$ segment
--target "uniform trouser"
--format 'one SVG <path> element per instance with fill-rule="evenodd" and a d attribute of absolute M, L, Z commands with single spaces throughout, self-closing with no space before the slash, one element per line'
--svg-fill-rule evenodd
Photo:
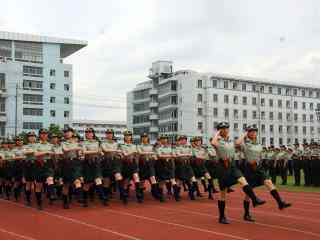
<path fill-rule="evenodd" d="M 288 162 L 288 171 L 290 176 L 294 175 L 293 174 L 293 160 L 290 159 Z"/>
<path fill-rule="evenodd" d="M 269 167 L 269 174 L 271 178 L 273 183 L 276 184 L 277 174 L 278 170 L 277 172 L 277 166 L 275 166 L 274 161 L 271 161 Z"/>
<path fill-rule="evenodd" d="M 309 160 L 303 160 L 303 168 L 304 174 L 305 184 L 306 186 L 310 186 L 312 184 L 311 171 L 311 161 Z"/>
<path fill-rule="evenodd" d="M 311 161 L 311 179 L 312 185 L 316 186 L 320 186 L 319 178 L 320 170 L 319 172 L 320 168 L 319 170 L 320 161 L 318 159 L 314 159 L 312 160 Z"/>
<path fill-rule="evenodd" d="M 281 161 L 280 163 L 279 170 L 280 175 L 282 179 L 282 184 L 285 185 L 287 184 L 288 168 L 288 165 L 283 162 L 285 161 Z"/>
<path fill-rule="evenodd" d="M 295 181 L 295 185 L 299 186 L 301 183 L 301 171 L 303 168 L 303 161 L 301 160 L 296 159 L 294 160 L 293 161 L 293 165 L 294 175 Z"/>

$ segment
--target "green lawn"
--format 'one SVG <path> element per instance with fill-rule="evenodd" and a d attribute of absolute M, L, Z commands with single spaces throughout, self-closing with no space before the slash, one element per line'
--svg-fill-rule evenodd
<path fill-rule="evenodd" d="M 292 176 L 288 176 L 288 182 L 286 186 L 282 186 L 281 183 L 281 177 L 277 177 L 277 188 L 281 190 L 289 191 L 294 192 L 319 192 L 320 194 L 320 187 L 305 187 L 304 184 L 304 178 L 302 174 L 301 179 L 301 186 L 295 186 L 294 183 L 294 177 Z"/>

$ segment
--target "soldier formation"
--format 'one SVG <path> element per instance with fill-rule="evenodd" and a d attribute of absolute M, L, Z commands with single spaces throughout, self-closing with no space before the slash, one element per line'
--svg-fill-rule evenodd
<path fill-rule="evenodd" d="M 41 129 L 38 136 L 33 132 L 27 133 L 27 143 L 23 144 L 23 140 L 19 136 L 14 141 L 3 141 L 0 150 L 0 196 L 9 200 L 13 198 L 18 202 L 23 191 L 26 205 L 31 206 L 34 195 L 38 209 L 42 210 L 44 196 L 48 197 L 49 205 L 55 204 L 57 200 L 62 200 L 62 206 L 66 209 L 70 208 L 72 202 L 77 202 L 87 208 L 90 200 L 97 196 L 103 205 L 107 206 L 117 191 L 123 204 L 128 204 L 130 189 L 134 189 L 136 201 L 143 204 L 145 191 L 150 191 L 155 200 L 164 202 L 168 199 L 166 195 L 170 195 L 177 201 L 181 201 L 182 197 L 181 191 L 186 191 L 190 200 L 195 200 L 207 192 L 209 199 L 213 199 L 215 194 L 220 191 L 220 196 L 218 202 L 219 216 L 219 223 L 228 224 L 225 212 L 227 193 L 233 191 L 231 187 L 239 182 L 244 193 L 244 221 L 255 221 L 250 213 L 250 201 L 254 207 L 262 205 L 266 202 L 258 198 L 254 191 L 255 187 L 265 185 L 281 210 L 292 205 L 282 200 L 274 185 L 277 180 L 277 176 L 281 176 L 282 184 L 287 184 L 287 176 L 291 166 L 297 186 L 301 184 L 300 174 L 303 169 L 306 186 L 320 186 L 320 147 L 315 143 L 301 145 L 297 142 L 291 147 L 282 146 L 278 148 L 273 147 L 263 148 L 256 140 L 257 129 L 250 125 L 246 132 L 234 142 L 229 139 L 229 123 L 223 122 L 217 125 L 217 132 L 208 145 L 204 145 L 201 137 L 193 137 L 188 144 L 187 136 L 178 136 L 174 144 L 170 144 L 166 135 L 161 136 L 155 144 L 150 144 L 148 134 L 141 134 L 139 145 L 133 144 L 132 134 L 129 130 L 124 132 L 124 142 L 118 144 L 112 129 L 106 130 L 105 139 L 100 141 L 96 138 L 94 129 L 90 128 L 85 130 L 85 139 L 83 140 L 70 128 L 64 129 L 64 138 L 60 139 L 58 135 L 51 134 L 45 129 Z M 220 190 L 217 190 L 214 179 L 218 180 Z"/>

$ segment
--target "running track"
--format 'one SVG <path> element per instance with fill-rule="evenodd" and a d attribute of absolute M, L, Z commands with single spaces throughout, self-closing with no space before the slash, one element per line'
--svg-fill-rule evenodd
<path fill-rule="evenodd" d="M 22 202 L 17 203 L 0 199 L 0 240 L 60 240 L 64 239 L 87 240 L 114 240 L 135 240 L 150 239 L 154 240 L 173 239 L 200 239 L 205 240 L 214 239 L 237 240 L 254 239 L 265 240 L 290 239 L 309 240 L 320 239 L 320 193 L 298 193 L 282 192 L 283 198 L 294 204 L 292 208 L 282 211 L 278 210 L 274 201 L 264 189 L 257 191 L 259 197 L 268 201 L 266 205 L 253 210 L 252 211 L 257 223 L 247 223 L 242 220 L 242 194 L 239 189 L 228 195 L 227 215 L 232 222 L 232 225 L 221 225 L 217 223 L 217 202 L 204 197 L 191 203 L 184 194 L 182 202 L 178 203 L 171 199 L 164 203 L 160 203 L 151 199 L 148 194 L 144 204 L 138 204 L 132 199 L 127 206 L 123 206 L 117 199 L 112 200 L 109 207 L 103 207 L 98 202 L 91 203 L 90 207 L 85 209 L 76 204 L 72 205 L 70 210 L 62 210 L 60 202 L 56 202 L 54 206 L 45 206 L 44 211 L 39 211 L 33 208 L 25 207 Z"/>

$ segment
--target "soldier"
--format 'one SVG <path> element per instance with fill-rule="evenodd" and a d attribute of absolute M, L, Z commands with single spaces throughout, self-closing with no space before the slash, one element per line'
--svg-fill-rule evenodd
<path fill-rule="evenodd" d="M 281 155 L 280 148 L 276 148 L 273 146 L 271 146 L 270 160 L 270 164 L 269 173 L 271 177 L 273 183 L 276 184 L 277 180 L 278 172 L 279 174 L 279 156 Z"/>
<path fill-rule="evenodd" d="M 155 166 L 156 174 L 157 181 L 159 182 L 159 198 L 160 202 L 164 202 L 165 200 L 163 194 L 163 190 L 166 182 L 170 182 L 173 186 L 175 192 L 179 191 L 175 178 L 175 165 L 174 161 L 175 159 L 175 155 L 172 149 L 172 148 L 168 142 L 168 136 L 164 135 L 160 136 L 160 140 L 156 149 L 157 159 Z"/>
<path fill-rule="evenodd" d="M 185 182 L 188 187 L 189 195 L 190 200 L 195 200 L 194 194 L 195 190 L 195 186 L 193 185 L 196 180 L 195 177 L 194 172 L 191 165 L 192 151 L 191 145 L 187 145 L 187 137 L 182 135 L 177 138 L 177 142 L 176 147 L 174 150 L 175 158 L 175 177 L 177 185 L 174 189 L 174 196 L 176 201 L 180 201 L 181 199 L 180 192 L 182 184 Z"/>
<path fill-rule="evenodd" d="M 3 170 L 3 176 L 4 186 L 6 198 L 7 200 L 11 200 L 10 199 L 12 188 L 12 184 L 13 186 L 12 180 L 14 176 L 13 175 L 13 165 L 15 156 L 13 152 L 11 151 L 10 146 L 11 143 L 10 140 L 5 140 L 2 144 L 2 150 L 1 155 Z"/>
<path fill-rule="evenodd" d="M 293 161 L 293 168 L 294 172 L 295 184 L 296 186 L 300 186 L 301 182 L 301 171 L 303 168 L 303 159 L 302 161 L 303 153 L 303 148 L 304 147 L 300 146 L 299 142 L 296 141 L 293 148 L 293 157 L 292 155 Z"/>
<path fill-rule="evenodd" d="M 315 151 L 314 156 L 315 158 L 313 166 L 313 183 L 315 187 L 319 187 L 320 185 L 320 155 L 320 151 L 319 144 L 315 143 Z"/>
<path fill-rule="evenodd" d="M 63 205 L 64 209 L 69 209 L 70 191 L 73 184 L 77 195 L 81 195 L 82 191 L 81 179 L 82 175 L 80 157 L 82 149 L 78 142 L 77 138 L 74 138 L 74 130 L 69 127 L 64 129 L 64 142 L 62 142 L 62 148 L 64 155 L 63 159 L 61 163 L 61 174 L 63 185 L 62 195 L 63 201 Z"/>
<path fill-rule="evenodd" d="M 120 190 L 120 196 L 124 204 L 127 204 L 129 191 L 129 181 L 132 179 L 135 185 L 136 197 L 137 200 L 140 204 L 143 200 L 143 191 L 140 187 L 140 182 L 137 156 L 137 149 L 136 145 L 133 144 L 132 139 L 132 132 L 130 131 L 125 131 L 124 134 L 124 143 L 119 145 L 119 149 L 121 150 L 122 159 L 121 164 L 121 173 L 123 177 Z"/>
<path fill-rule="evenodd" d="M 12 150 L 14 155 L 15 155 L 14 160 L 14 182 L 13 187 L 14 197 L 17 203 L 19 200 L 23 182 L 23 163 L 25 159 L 25 157 L 23 147 L 23 140 L 21 137 L 17 136 L 15 139 L 15 146 Z"/>
<path fill-rule="evenodd" d="M 304 174 L 305 186 L 311 186 L 312 182 L 311 175 L 311 146 L 310 146 L 305 142 L 303 146 L 304 150 L 303 155 L 303 168 Z"/>
<path fill-rule="evenodd" d="M 291 157 L 291 154 L 290 154 L 288 149 L 283 144 L 280 149 L 280 155 L 278 155 L 279 159 L 279 171 L 282 181 L 281 185 L 287 185 L 288 167 L 288 162 Z"/>
<path fill-rule="evenodd" d="M 317 167 L 319 153 L 318 151 L 318 147 L 316 142 L 313 142 L 309 145 L 311 145 L 310 168 L 311 180 L 311 184 L 315 186 L 316 184 L 317 186 L 317 181 L 319 172 L 318 165 Z"/>
<path fill-rule="evenodd" d="M 56 191 L 56 195 L 60 200 L 62 196 L 63 181 L 62 180 L 61 170 L 61 166 L 63 158 L 63 150 L 62 146 L 60 142 L 60 137 L 56 134 L 52 133 L 50 137 L 51 139 L 52 149 L 53 153 L 52 155 L 52 159 L 54 174 L 54 181 L 56 185 L 55 187 Z M 51 197 L 54 199 L 55 197 L 56 196 Z"/>
<path fill-rule="evenodd" d="M 210 144 L 207 147 L 207 159 L 205 163 L 205 165 L 211 177 L 211 178 L 208 182 L 208 197 L 209 199 L 213 199 L 213 194 L 218 192 L 215 187 L 214 184 L 214 179 L 218 178 L 217 177 L 216 171 L 219 163 L 216 151 L 214 147 Z M 211 143 L 212 139 L 213 138 L 210 138 L 209 143 Z"/>
<path fill-rule="evenodd" d="M 39 210 L 42 210 L 42 195 L 44 184 L 47 184 L 48 196 L 51 204 L 53 203 L 54 181 L 54 177 L 52 155 L 53 155 L 52 146 L 48 141 L 48 131 L 45 129 L 40 129 L 39 134 L 39 142 L 36 147 L 34 154 L 36 158 L 35 165 L 35 192 L 37 203 Z"/>
<path fill-rule="evenodd" d="M 253 188 L 263 185 L 265 185 L 270 192 L 272 196 L 276 201 L 280 210 L 287 208 L 291 206 L 291 204 L 284 202 L 281 198 L 279 194 L 262 165 L 262 153 L 263 149 L 261 145 L 257 141 L 257 133 L 258 129 L 253 126 L 248 126 L 245 134 L 244 134 L 236 140 L 236 144 L 241 147 L 241 149 L 243 152 L 246 160 L 244 164 L 243 173 L 249 184 Z M 243 204 L 245 212 L 243 217 L 245 221 L 254 222 L 254 220 L 250 214 L 250 199 L 248 195 L 246 195 Z"/>
<path fill-rule="evenodd" d="M 218 130 L 211 143 L 216 149 L 219 161 L 219 164 L 217 168 L 217 173 L 220 189 L 220 200 L 218 201 L 219 215 L 219 223 L 224 224 L 230 224 L 225 215 L 226 197 L 227 192 L 227 188 L 239 182 L 242 187 L 243 192 L 251 199 L 254 207 L 264 204 L 266 202 L 257 198 L 255 194 L 245 178 L 239 169 L 235 165 L 234 159 L 235 149 L 234 143 L 229 139 L 229 124 L 226 122 L 222 122 L 217 125 L 217 130 Z"/>
<path fill-rule="evenodd" d="M 137 146 L 137 150 L 139 155 L 139 174 L 141 182 L 140 187 L 140 189 L 144 189 L 144 183 L 146 180 L 150 182 L 151 186 L 151 190 L 152 196 L 156 199 L 158 199 L 158 186 L 155 175 L 155 170 L 154 166 L 156 159 L 156 155 L 154 151 L 153 145 L 150 144 L 150 140 L 148 134 L 144 133 L 143 133 L 140 138 L 140 145 Z"/>
<path fill-rule="evenodd" d="M 84 157 L 84 161 L 82 163 L 82 171 L 84 180 L 83 191 L 83 202 L 84 200 L 83 206 L 86 207 L 88 206 L 88 193 L 90 188 L 94 190 L 95 186 L 99 195 L 100 199 L 106 207 L 108 201 L 104 194 L 102 180 L 101 167 L 100 169 L 101 163 L 100 164 L 101 156 L 101 151 L 99 143 L 95 138 L 95 132 L 93 128 L 87 128 L 85 131 L 86 140 L 82 144 Z"/>
<path fill-rule="evenodd" d="M 193 181 L 193 187 L 195 188 L 198 197 L 201 197 L 201 195 L 198 183 L 196 179 L 201 179 L 204 178 L 206 182 L 211 180 L 211 177 L 205 165 L 205 159 L 207 158 L 206 154 L 207 154 L 206 150 L 202 145 L 202 138 L 200 137 L 196 137 L 193 139 L 192 148 L 192 160 L 191 165 L 193 169 L 195 176 L 196 180 L 195 178 Z"/>
<path fill-rule="evenodd" d="M 106 138 L 101 143 L 101 148 L 103 155 L 101 163 L 101 168 L 103 180 L 103 188 L 105 200 L 107 204 L 112 194 L 112 179 L 114 175 L 115 181 L 119 183 L 123 178 L 121 174 L 120 163 L 121 156 L 120 155 L 121 151 L 118 148 L 118 144 L 115 138 L 114 137 L 114 131 L 111 129 L 107 129 L 106 132 Z"/>
<path fill-rule="evenodd" d="M 23 168 L 23 175 L 26 183 L 25 186 L 25 194 L 26 204 L 27 206 L 31 206 L 31 193 L 33 186 L 33 184 L 36 179 L 35 164 L 36 158 L 35 154 L 37 150 L 36 136 L 35 132 L 32 131 L 27 134 L 27 143 L 24 147 L 25 163 L 24 161 Z"/>

